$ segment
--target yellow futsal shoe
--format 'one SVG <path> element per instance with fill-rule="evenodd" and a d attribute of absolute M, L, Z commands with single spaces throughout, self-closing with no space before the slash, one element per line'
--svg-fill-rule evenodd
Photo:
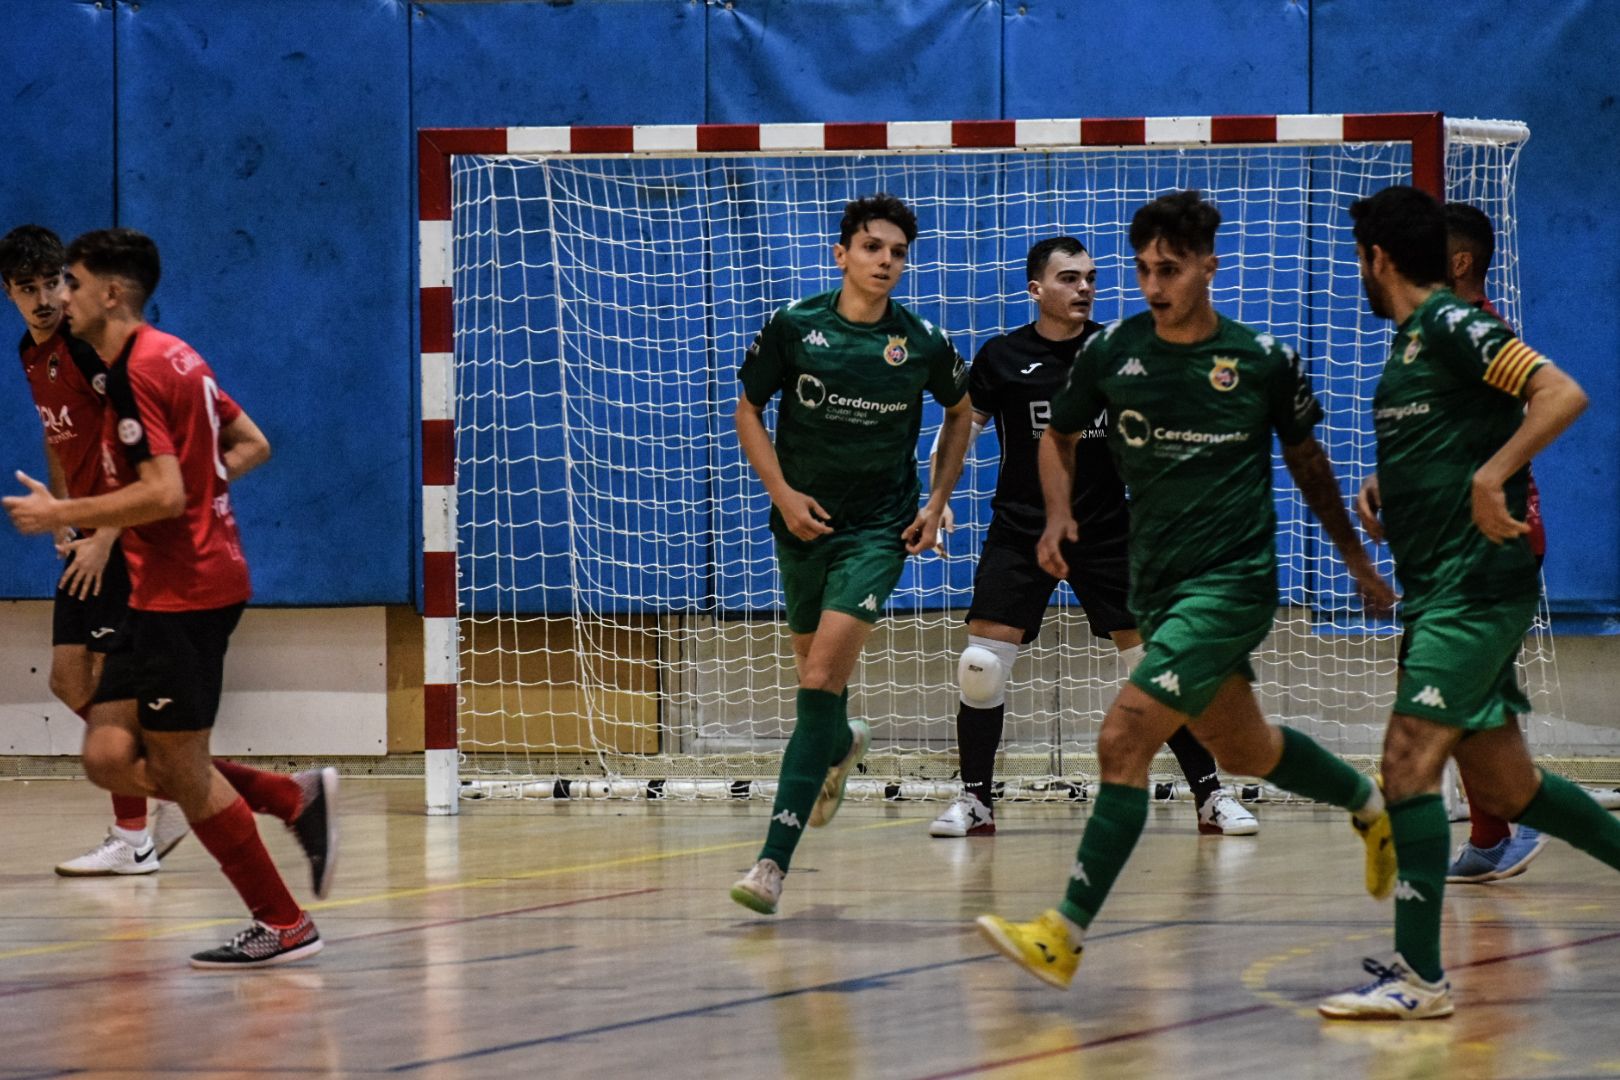
<path fill-rule="evenodd" d="M 1083 944 L 1071 943 L 1067 921 L 1055 910 L 1049 909 L 1030 923 L 1013 923 L 994 915 L 982 915 L 975 920 L 980 933 L 1002 955 L 1017 963 L 1041 981 L 1059 988 L 1068 987 L 1080 962 Z"/>
<path fill-rule="evenodd" d="M 1369 895 L 1378 900 L 1389 899 L 1396 885 L 1397 867 L 1396 855 L 1389 816 L 1387 810 L 1371 823 L 1363 823 L 1352 814 L 1351 824 L 1365 846 L 1365 885 Z"/>

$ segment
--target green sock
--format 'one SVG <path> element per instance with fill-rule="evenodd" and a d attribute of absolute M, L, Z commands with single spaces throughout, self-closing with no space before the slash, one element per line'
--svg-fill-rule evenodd
<path fill-rule="evenodd" d="M 1620 869 L 1620 823 L 1585 792 L 1560 776 L 1542 770 L 1542 785 L 1518 819 L 1519 823 L 1565 840 L 1613 868 Z"/>
<path fill-rule="evenodd" d="M 1278 763 L 1263 779 L 1279 788 L 1310 799 L 1354 811 L 1364 806 L 1375 790 L 1371 781 L 1357 772 L 1343 760 L 1323 748 L 1307 735 L 1287 727 L 1282 727 L 1283 751 Z"/>
<path fill-rule="evenodd" d="M 1388 806 L 1399 875 L 1395 892 L 1395 947 L 1412 971 L 1429 982 L 1439 981 L 1443 973 L 1440 955 L 1442 904 L 1450 841 L 1450 824 L 1441 795 L 1424 793 Z"/>
<path fill-rule="evenodd" d="M 850 737 L 840 697 L 829 692 L 801 688 L 797 694 L 795 727 L 785 752 L 778 780 L 778 789 L 765 843 L 758 857 L 773 859 L 785 872 L 789 867 L 793 852 L 802 835 L 830 764 L 842 756 L 834 753 L 835 746 L 843 745 L 847 754 Z"/>
<path fill-rule="evenodd" d="M 1060 912 L 1082 927 L 1087 927 L 1104 902 L 1115 880 L 1128 859 L 1145 826 L 1148 809 L 1148 796 L 1145 788 L 1105 783 L 1100 786 L 1096 803 L 1085 828 Z"/>

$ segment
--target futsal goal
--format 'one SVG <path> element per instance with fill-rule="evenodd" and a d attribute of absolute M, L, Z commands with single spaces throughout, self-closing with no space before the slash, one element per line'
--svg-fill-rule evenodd
<path fill-rule="evenodd" d="M 1318 432 L 1349 497 L 1373 463 L 1370 399 L 1391 334 L 1363 301 L 1347 206 L 1387 185 L 1407 182 L 1484 209 L 1500 232 L 1488 290 L 1507 320 L 1522 323 L 1515 179 L 1525 125 L 1406 114 L 425 130 L 419 133 L 421 419 L 428 802 L 432 812 L 455 812 L 460 797 L 499 795 L 731 798 L 770 794 L 792 721 L 794 676 L 763 492 L 740 450 L 731 422 L 744 348 L 777 307 L 838 283 L 830 249 L 844 202 L 877 191 L 895 192 L 916 210 L 920 230 L 896 298 L 946 330 L 963 355 L 1034 318 L 1021 271 L 1030 244 L 1058 232 L 1081 238 L 1099 267 L 1095 317 L 1106 322 L 1139 310 L 1126 234 L 1134 209 L 1168 189 L 1201 188 L 1223 213 L 1213 298 L 1219 311 L 1298 345 L 1327 416 Z M 996 476 L 997 449 L 989 436 L 973 450 L 953 504 L 959 526 L 944 555 L 911 559 L 852 681 L 850 711 L 872 724 L 874 746 L 850 796 L 940 797 L 954 791 L 955 662 Z M 1350 581 L 1277 460 L 1282 605 L 1274 634 L 1254 659 L 1265 711 L 1366 764 L 1376 752 L 1394 690 L 1396 626 L 1363 618 Z M 1009 797 L 1075 797 L 1095 770 L 1094 735 L 1123 674 L 1108 643 L 1095 641 L 1063 586 L 1038 641 L 1024 651 L 1011 682 L 999 775 Z M 1536 752 L 1574 761 L 1597 752 L 1564 722 L 1545 609 L 1522 653 Z M 924 458 L 941 414 L 930 400 L 918 453 Z"/>

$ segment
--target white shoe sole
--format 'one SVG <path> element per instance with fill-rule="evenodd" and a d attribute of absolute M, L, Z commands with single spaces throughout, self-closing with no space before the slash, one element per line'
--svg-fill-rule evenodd
<path fill-rule="evenodd" d="M 248 972 L 290 963 L 318 953 L 324 946 L 324 939 L 318 939 L 303 946 L 284 952 L 265 960 L 253 962 L 219 962 L 201 961 L 194 957 L 190 961 L 191 967 L 207 970 Z"/>

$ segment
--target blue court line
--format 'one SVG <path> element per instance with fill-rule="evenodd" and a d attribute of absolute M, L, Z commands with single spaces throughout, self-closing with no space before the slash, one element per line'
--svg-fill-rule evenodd
<path fill-rule="evenodd" d="M 599 1035 L 783 1000 L 815 993 L 852 993 L 883 988 L 893 979 L 960 966 L 997 958 L 999 954 L 985 953 L 974 956 L 899 969 L 768 994 L 730 1000 L 699 1007 L 654 1015 L 482 1048 L 437 1058 L 420 1060 L 389 1067 L 386 1072 L 401 1073 Z M 1133 928 L 1088 936 L 1088 942 L 1112 939 L 1180 926 L 1180 922 L 1166 921 L 1146 924 Z"/>

